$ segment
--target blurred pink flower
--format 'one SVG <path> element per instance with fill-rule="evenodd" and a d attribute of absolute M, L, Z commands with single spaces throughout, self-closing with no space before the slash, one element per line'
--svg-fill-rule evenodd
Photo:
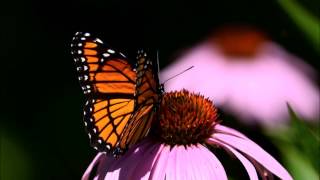
<path fill-rule="evenodd" d="M 161 71 L 160 78 L 162 82 L 190 66 L 194 66 L 194 68 L 171 80 L 165 84 L 165 90 L 169 91 L 185 89 L 195 92 L 199 92 L 215 100 L 216 105 L 221 108 L 232 113 L 237 117 L 248 122 L 256 122 L 273 127 L 278 126 L 286 122 L 289 117 L 286 104 L 288 102 L 300 116 L 308 120 L 319 120 L 319 91 L 317 86 L 311 79 L 316 75 L 313 69 L 301 60 L 286 51 L 278 45 L 268 40 L 263 36 L 256 32 L 251 30 L 245 30 L 241 32 L 227 30 L 227 32 L 221 33 L 215 38 L 198 45 L 187 52 L 173 63 Z M 236 32 L 236 36 L 231 34 Z"/>
<path fill-rule="evenodd" d="M 218 159 L 206 146 L 210 146 L 222 148 L 239 159 L 245 168 L 251 180 L 259 180 L 257 172 L 265 179 L 273 176 L 273 174 L 284 180 L 291 180 L 292 178 L 286 170 L 270 155 L 255 143 L 239 132 L 235 130 L 219 124 L 217 120 L 217 114 L 212 102 L 198 95 L 191 94 L 187 91 L 166 93 L 160 109 L 160 119 L 152 136 L 148 137 L 138 144 L 133 147 L 123 156 L 118 159 L 103 153 L 98 153 L 82 177 L 83 180 L 93 179 L 97 180 L 104 179 L 119 180 L 133 179 L 131 180 L 141 179 L 162 180 L 167 179 L 171 180 L 178 179 L 203 179 L 201 180 L 213 179 L 226 180 L 227 176 L 223 166 Z"/>

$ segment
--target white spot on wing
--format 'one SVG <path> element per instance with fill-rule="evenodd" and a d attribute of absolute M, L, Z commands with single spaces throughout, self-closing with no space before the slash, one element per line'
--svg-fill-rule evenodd
<path fill-rule="evenodd" d="M 111 55 L 108 53 L 103 53 L 104 58 L 105 57 L 109 57 Z"/>
<path fill-rule="evenodd" d="M 116 53 L 115 52 L 114 50 L 110 49 L 109 49 L 106 51 L 112 54 Z"/>
<path fill-rule="evenodd" d="M 96 38 L 95 41 L 100 43 L 103 44 L 103 41 L 98 38 Z"/>
<path fill-rule="evenodd" d="M 89 37 L 90 35 L 90 33 L 85 33 L 84 36 Z"/>

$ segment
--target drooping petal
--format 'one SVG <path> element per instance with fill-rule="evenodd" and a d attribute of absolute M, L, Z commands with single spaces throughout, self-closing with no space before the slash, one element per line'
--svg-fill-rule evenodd
<path fill-rule="evenodd" d="M 273 177 L 274 175 L 264 167 L 255 160 L 249 156 L 246 157 L 252 162 L 252 163 L 256 169 L 258 173 L 259 173 L 262 178 L 262 180 L 271 180 L 275 179 Z"/>
<path fill-rule="evenodd" d="M 216 180 L 226 180 L 228 179 L 226 173 L 226 172 L 221 163 L 215 155 L 206 148 L 201 145 L 198 145 L 203 147 L 204 148 L 199 148 L 196 150 L 200 153 L 198 154 L 203 154 L 201 155 L 203 162 L 203 164 L 207 166 L 210 173 L 211 172 L 212 172 Z M 203 169 L 201 168 L 201 170 L 205 170 Z M 211 179 L 213 178 L 208 177 Z"/>
<path fill-rule="evenodd" d="M 94 177 L 96 179 L 113 179 L 117 180 L 126 179 L 148 179 L 153 165 L 155 163 L 158 153 L 161 144 L 153 142 L 149 140 L 145 140 L 130 149 L 125 155 L 118 159 L 106 154 L 99 153 L 90 165 L 83 176 L 82 180 L 87 180 Z"/>
<path fill-rule="evenodd" d="M 247 137 L 243 134 L 240 132 L 228 127 L 224 126 L 220 124 L 216 124 L 214 128 L 216 132 L 220 132 L 225 134 L 229 134 L 240 137 L 246 139 L 248 139 L 248 137 Z"/>
<path fill-rule="evenodd" d="M 107 173 L 105 177 L 107 179 L 113 179 L 113 178 L 122 180 L 129 179 L 133 179 L 139 180 L 143 178 L 148 178 L 153 164 L 157 154 L 157 152 L 160 146 L 160 144 L 151 142 L 149 141 L 144 141 L 138 144 L 140 145 L 129 150 L 124 156 L 117 160 L 117 162 L 115 163 L 107 169 L 106 168 Z"/>
<path fill-rule="evenodd" d="M 214 179 L 221 180 L 227 180 L 226 173 L 222 165 L 218 159 L 205 147 L 199 144 L 196 146 L 194 145 L 185 147 L 183 146 L 175 146 L 171 148 L 168 146 L 164 146 L 155 163 L 152 170 L 150 175 L 150 179 L 155 180 L 162 180 L 166 179 L 175 180 L 184 180 L 182 179 L 191 180 L 199 180 L 197 179 L 206 180 L 210 180 Z"/>
<path fill-rule="evenodd" d="M 137 165 L 133 168 L 129 167 L 126 169 L 131 170 L 131 174 L 129 173 L 128 172 L 129 176 L 125 178 L 131 177 L 129 178 L 131 179 L 149 179 L 150 174 L 152 167 L 154 164 L 157 158 L 156 157 L 158 153 L 158 151 L 161 151 L 160 146 L 161 145 L 157 143 L 140 153 L 143 153 L 136 163 Z M 130 166 L 129 163 L 128 166 Z M 125 170 L 124 168 L 123 170 Z"/>
<path fill-rule="evenodd" d="M 108 157 L 104 156 L 106 155 L 102 153 L 98 153 L 91 163 L 86 170 L 82 177 L 82 180 L 88 180 L 95 166 L 96 167 L 101 166 L 101 164 L 105 161 L 107 161 Z"/>
<path fill-rule="evenodd" d="M 168 160 L 165 172 L 165 175 L 166 179 L 170 179 L 175 180 L 176 178 L 176 174 L 177 174 L 176 170 L 177 166 L 176 167 L 177 159 L 177 148 L 172 148 L 170 151 Z"/>
<path fill-rule="evenodd" d="M 179 173 L 182 174 L 181 179 L 186 179 L 187 177 L 191 180 L 196 180 L 197 178 L 197 171 L 198 171 L 196 167 L 197 167 L 197 160 L 193 157 L 197 157 L 197 154 L 192 150 L 193 146 L 189 147 L 190 149 L 191 150 L 187 153 L 184 153 L 185 150 L 183 146 L 180 146 L 178 150 L 179 162 L 180 167 L 179 169 Z"/>
<path fill-rule="evenodd" d="M 188 176 L 187 168 L 188 169 L 189 169 L 188 167 L 190 166 L 186 158 L 187 154 L 183 146 L 176 146 L 178 147 L 174 147 L 175 151 L 176 162 L 175 163 L 175 175 L 177 180 L 187 179 L 192 180 L 192 177 Z"/>
<path fill-rule="evenodd" d="M 200 151 L 199 147 L 193 146 L 183 147 L 185 146 L 178 146 L 174 148 L 177 150 L 177 155 L 176 153 L 177 158 L 176 171 L 176 179 L 183 179 L 192 180 L 203 179 L 201 180 L 211 179 L 209 175 L 207 174 L 213 174 L 213 172 L 209 172 L 209 168 L 208 166 L 202 166 L 204 159 L 201 155 L 199 151 Z M 201 166 L 203 167 L 199 168 L 199 166 Z"/>
<path fill-rule="evenodd" d="M 247 171 L 247 172 L 249 176 L 250 180 L 259 180 L 256 170 L 252 163 L 245 157 L 240 153 L 230 146 L 226 144 L 224 144 L 212 138 L 212 139 L 208 140 L 211 142 L 209 143 L 215 143 L 221 146 L 227 150 L 228 151 L 232 152 L 241 162 Z"/>
<path fill-rule="evenodd" d="M 247 139 L 240 138 L 237 136 L 221 133 L 213 133 L 212 138 L 217 140 L 224 144 L 228 145 L 238 150 L 254 159 L 262 165 L 271 172 L 280 178 L 286 180 L 291 180 L 292 178 L 289 173 L 285 170 L 281 164 L 259 146 L 251 140 Z M 208 141 L 210 141 L 210 137 Z"/>
<path fill-rule="evenodd" d="M 165 170 L 168 162 L 170 151 L 170 147 L 163 145 L 161 145 L 160 149 L 162 150 L 158 152 L 157 158 L 154 165 L 153 166 L 150 175 L 150 179 L 155 180 L 164 180 L 166 175 Z"/>

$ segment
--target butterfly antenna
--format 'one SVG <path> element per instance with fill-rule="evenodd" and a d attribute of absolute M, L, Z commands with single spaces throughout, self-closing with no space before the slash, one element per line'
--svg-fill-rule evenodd
<path fill-rule="evenodd" d="M 190 67 L 175 75 L 164 81 L 162 84 L 164 84 L 168 81 L 180 75 L 193 68 L 195 66 L 192 66 Z"/>
<path fill-rule="evenodd" d="M 158 77 L 159 75 L 160 70 L 159 61 L 159 50 L 157 50 L 157 66 L 158 70 L 157 68 L 158 72 Z"/>

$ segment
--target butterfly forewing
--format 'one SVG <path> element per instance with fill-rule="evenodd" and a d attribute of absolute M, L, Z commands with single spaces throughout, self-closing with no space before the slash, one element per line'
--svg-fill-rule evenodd
<path fill-rule="evenodd" d="M 113 152 L 118 148 L 120 137 L 131 118 L 135 107 L 134 100 L 136 78 L 136 74 L 133 70 L 132 66 L 125 56 L 106 45 L 99 39 L 91 36 L 89 33 L 84 33 L 78 32 L 74 37 L 71 44 L 73 57 L 75 61 L 81 86 L 87 98 L 87 102 L 84 108 L 84 118 L 86 129 L 91 140 L 92 146 L 100 151 Z"/>
<path fill-rule="evenodd" d="M 79 74 L 79 79 L 83 90 L 85 94 L 90 95 L 96 96 L 102 93 L 111 93 L 133 95 L 135 91 L 135 85 L 136 73 L 132 69 L 131 65 L 125 56 L 111 48 L 103 43 L 100 39 L 92 37 L 89 33 L 84 33 L 78 32 L 74 37 L 71 45 L 73 57 L 77 67 L 76 67 Z"/>

